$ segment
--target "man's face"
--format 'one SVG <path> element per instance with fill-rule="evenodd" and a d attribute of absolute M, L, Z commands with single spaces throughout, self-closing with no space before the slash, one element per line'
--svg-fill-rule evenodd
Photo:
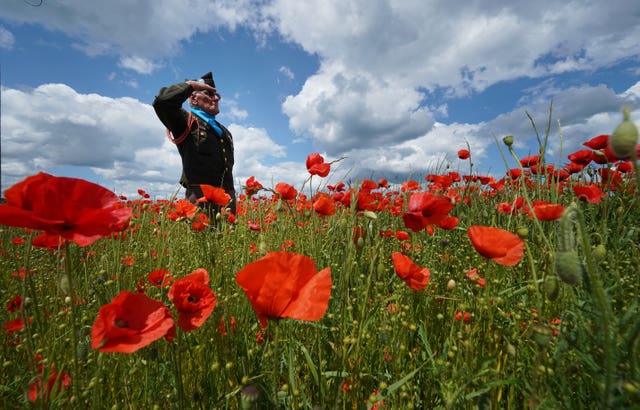
<path fill-rule="evenodd" d="M 196 107 L 210 114 L 216 116 L 219 112 L 219 108 L 218 103 L 221 97 L 217 92 L 203 91 L 195 91 L 191 94 L 190 101 L 191 105 Z"/>

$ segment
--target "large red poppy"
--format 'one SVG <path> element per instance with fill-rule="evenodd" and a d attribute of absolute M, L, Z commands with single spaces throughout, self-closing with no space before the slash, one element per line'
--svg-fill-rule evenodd
<path fill-rule="evenodd" d="M 328 194 L 324 193 L 320 193 L 316 198 L 313 203 L 313 207 L 314 211 L 321 215 L 326 216 L 330 216 L 335 214 L 336 210 L 335 203 Z"/>
<path fill-rule="evenodd" d="M 602 202 L 602 198 L 606 196 L 604 193 L 598 186 L 594 184 L 588 185 L 577 185 L 573 186 L 573 190 L 580 200 L 586 201 L 590 203 L 598 203 Z"/>
<path fill-rule="evenodd" d="M 533 206 L 532 212 L 529 212 L 529 216 L 537 218 L 538 220 L 545 221 L 557 220 L 561 217 L 565 209 L 565 207 L 561 204 L 555 204 L 549 203 L 545 201 L 534 201 Z"/>
<path fill-rule="evenodd" d="M 421 267 L 416 264 L 407 256 L 399 252 L 393 252 L 391 256 L 396 274 L 412 289 L 417 291 L 422 290 L 428 285 L 430 277 L 430 271 L 426 268 Z"/>
<path fill-rule="evenodd" d="M 277 183 L 274 190 L 278 194 L 285 200 L 291 200 L 295 199 L 298 193 L 296 189 L 291 185 L 283 182 L 279 182 L 281 183 Z"/>
<path fill-rule="evenodd" d="M 134 294 L 128 291 L 123 291 L 109 303 L 101 307 L 91 330 L 91 347 L 102 352 L 109 352 L 132 353 L 163 337 L 172 342 L 175 333 L 175 325 L 170 311 L 164 304 L 141 293 Z"/>
<path fill-rule="evenodd" d="M 114 232 L 122 231 L 127 225 L 132 213 L 130 208 L 122 206 L 117 195 L 102 186 L 80 179 L 54 176 L 41 172 L 27 178 L 5 191 L 6 204 L 0 204 L 0 224 L 11 226 L 28 228 L 43 231 L 45 236 L 51 239 L 44 242 L 55 242 L 61 237 L 65 240 L 74 242 L 80 246 L 88 246 L 100 238 L 109 236 Z"/>
<path fill-rule="evenodd" d="M 205 269 L 201 268 L 194 271 L 185 277 L 175 280 L 168 293 L 168 297 L 174 304 L 178 313 L 178 326 L 185 331 L 189 331 L 199 328 L 213 312 L 216 304 L 216 294 L 208 287 L 210 279 L 208 273 Z"/>
<path fill-rule="evenodd" d="M 313 153 L 308 155 L 306 161 L 306 165 L 308 172 L 312 175 L 316 175 L 321 177 L 325 177 L 329 174 L 330 170 L 330 163 L 325 163 L 323 157 L 318 153 Z"/>
<path fill-rule="evenodd" d="M 263 328 L 267 326 L 267 319 L 288 318 L 299 320 L 314 321 L 319 320 L 327 310 L 332 286 L 331 271 L 328 267 L 317 272 L 313 259 L 307 256 L 290 252 L 271 252 L 259 260 L 246 265 L 236 276 L 236 281 L 244 290 Z"/>
<path fill-rule="evenodd" d="M 208 203 L 212 203 L 223 207 L 228 205 L 232 197 L 222 188 L 209 185 L 205 184 L 201 184 L 200 187 L 202 191 L 204 196 L 196 200 L 196 202 L 201 203 L 205 202 Z"/>
<path fill-rule="evenodd" d="M 594 150 L 598 150 L 603 149 L 608 145 L 609 135 L 599 135 L 597 136 L 592 138 L 588 141 L 582 144 L 583 145 L 590 148 Z"/>
<path fill-rule="evenodd" d="M 516 264 L 522 259 L 524 250 L 524 243 L 522 239 L 511 232 L 499 228 L 484 226 L 472 226 L 467 229 L 468 236 L 477 252 L 487 258 L 489 258 L 502 265 L 508 266 L 512 266 Z"/>

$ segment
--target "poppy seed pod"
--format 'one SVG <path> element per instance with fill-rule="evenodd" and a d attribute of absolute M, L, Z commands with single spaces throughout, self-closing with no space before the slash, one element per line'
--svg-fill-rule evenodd
<path fill-rule="evenodd" d="M 558 251 L 555 255 L 555 264 L 556 272 L 562 281 L 571 285 L 578 285 L 582 283 L 583 269 L 582 264 L 577 252 L 575 250 L 571 251 Z"/>
<path fill-rule="evenodd" d="M 625 158 L 630 156 L 633 152 L 638 141 L 638 130 L 635 124 L 630 119 L 630 108 L 626 105 L 623 110 L 623 120 L 615 129 L 609 140 L 609 145 L 614 154 L 619 158 Z"/>

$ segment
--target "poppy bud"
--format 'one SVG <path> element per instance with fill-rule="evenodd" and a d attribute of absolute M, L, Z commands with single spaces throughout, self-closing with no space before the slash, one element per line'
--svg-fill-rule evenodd
<path fill-rule="evenodd" d="M 378 219 L 377 218 L 377 216 L 374 212 L 366 210 L 364 211 L 363 212 L 363 216 L 364 216 L 369 219 L 374 220 Z"/>
<path fill-rule="evenodd" d="M 558 252 L 564 252 L 575 251 L 576 247 L 576 238 L 573 223 L 573 219 L 575 212 L 575 205 L 573 203 L 565 209 L 559 221 L 558 238 Z"/>
<path fill-rule="evenodd" d="M 503 139 L 504 144 L 508 147 L 511 147 L 513 143 L 514 138 L 512 135 L 508 135 L 503 138 Z"/>
<path fill-rule="evenodd" d="M 253 408 L 255 403 L 259 397 L 259 392 L 258 388 L 252 385 L 248 385 L 243 388 L 240 395 L 241 397 L 241 409 L 249 409 Z"/>
<path fill-rule="evenodd" d="M 598 244 L 593 250 L 593 256 L 598 260 L 603 260 L 607 253 L 606 247 L 602 244 Z"/>
<path fill-rule="evenodd" d="M 572 285 L 579 285 L 582 280 L 583 271 L 582 264 L 576 251 L 572 250 L 570 251 L 557 251 L 555 257 L 555 263 L 556 271 L 561 280 L 566 283 Z"/>
<path fill-rule="evenodd" d="M 59 285 L 62 292 L 67 296 L 70 292 L 70 284 L 69 277 L 65 274 L 63 274 L 60 279 Z"/>
<path fill-rule="evenodd" d="M 630 156 L 635 149 L 635 147 L 638 141 L 638 130 L 635 124 L 630 119 L 630 108 L 626 105 L 623 110 L 623 121 L 615 129 L 609 140 L 609 146 L 615 155 L 620 158 L 624 158 Z"/>
<path fill-rule="evenodd" d="M 543 347 L 547 347 L 551 340 L 552 332 L 550 328 L 544 325 L 535 325 L 532 330 L 532 338 L 539 346 Z"/>
<path fill-rule="evenodd" d="M 517 229 L 516 234 L 522 239 L 526 239 L 528 235 L 528 228 L 524 227 L 521 227 Z"/>
<path fill-rule="evenodd" d="M 547 297 L 549 301 L 554 301 L 558 298 L 559 294 L 559 286 L 558 279 L 556 275 L 549 274 L 545 276 L 544 285 L 544 290 Z"/>

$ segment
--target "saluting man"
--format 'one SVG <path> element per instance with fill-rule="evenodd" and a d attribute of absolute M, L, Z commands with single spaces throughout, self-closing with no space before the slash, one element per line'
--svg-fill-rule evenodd
<path fill-rule="evenodd" d="M 228 207 L 235 215 L 236 211 L 235 190 L 233 180 L 234 153 L 232 136 L 228 129 L 218 122 L 215 117 L 219 112 L 219 102 L 221 97 L 216 88 L 212 73 L 209 72 L 197 80 L 191 80 L 161 88 L 153 103 L 156 114 L 166 128 L 169 139 L 176 144 L 182 160 L 182 175 L 179 182 L 186 189 L 185 198 L 193 203 L 203 195 L 200 183 L 223 188 L 232 197 Z M 220 207 L 206 204 L 214 216 L 220 211 Z M 182 106 L 188 98 L 191 110 L 185 110 Z"/>

